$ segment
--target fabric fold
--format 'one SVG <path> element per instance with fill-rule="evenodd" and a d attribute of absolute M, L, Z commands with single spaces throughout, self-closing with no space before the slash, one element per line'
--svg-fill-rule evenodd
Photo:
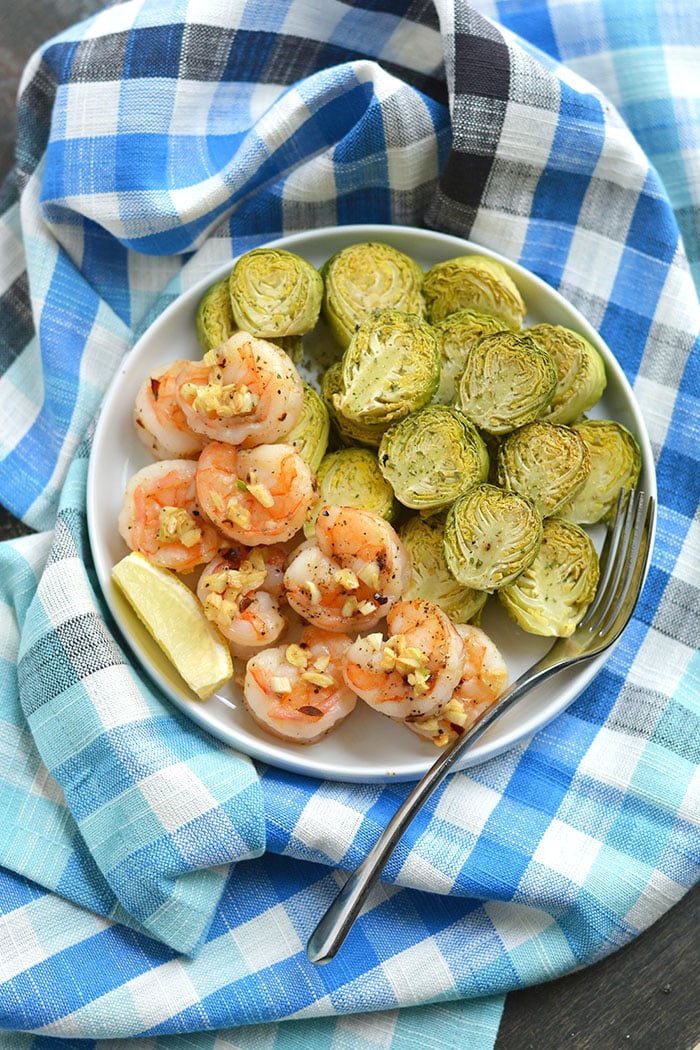
<path fill-rule="evenodd" d="M 48 559 L 35 596 L 25 615 L 17 659 L 19 697 L 28 727 L 49 773 L 59 784 L 90 855 L 126 913 L 154 937 L 187 954 L 195 954 L 203 942 L 233 862 L 261 855 L 265 847 L 264 818 L 257 774 L 251 761 L 215 740 L 180 716 L 131 670 L 107 627 L 94 595 L 84 509 L 85 458 L 78 453 L 69 473 Z"/>

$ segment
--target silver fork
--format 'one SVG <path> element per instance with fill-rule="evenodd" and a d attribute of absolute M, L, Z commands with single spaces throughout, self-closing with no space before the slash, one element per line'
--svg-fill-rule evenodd
<path fill-rule="evenodd" d="M 448 745 L 406 799 L 357 869 L 350 875 L 316 927 L 307 944 L 307 957 L 313 964 L 324 964 L 333 958 L 344 941 L 393 850 L 422 805 L 469 747 L 505 712 L 536 686 L 563 669 L 598 656 L 616 642 L 632 616 L 645 576 L 651 549 L 655 517 L 655 501 L 633 489 L 627 498 L 621 495 L 600 556 L 601 571 L 596 597 L 574 633 L 569 638 L 558 638 L 548 652 L 509 686 L 494 705 L 468 730 Z"/>

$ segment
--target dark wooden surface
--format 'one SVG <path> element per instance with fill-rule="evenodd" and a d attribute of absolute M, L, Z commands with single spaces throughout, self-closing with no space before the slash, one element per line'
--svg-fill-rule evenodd
<path fill-rule="evenodd" d="M 552 982 L 509 994 L 494 1050 L 646 1050 L 700 1050 L 700 897 L 697 888 L 629 945 L 594 966 Z M 0 22 L 3 38 L 0 42 L 0 179 L 12 164 L 14 144 L 14 102 L 19 76 L 30 53 L 46 39 L 106 4 L 99 0 L 24 0 L 20 5 L 11 0 L 0 0 Z M 5 510 L 0 507 L 0 541 L 27 531 Z"/>

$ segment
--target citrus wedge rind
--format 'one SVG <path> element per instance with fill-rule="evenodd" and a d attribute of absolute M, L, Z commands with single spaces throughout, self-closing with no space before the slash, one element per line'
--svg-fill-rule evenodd
<path fill-rule="evenodd" d="M 133 552 L 123 558 L 113 567 L 112 578 L 149 633 L 190 688 L 201 699 L 207 699 L 232 677 L 233 671 L 231 653 L 226 642 L 217 630 L 207 619 L 195 594 L 170 571 L 152 563 L 140 553 Z"/>

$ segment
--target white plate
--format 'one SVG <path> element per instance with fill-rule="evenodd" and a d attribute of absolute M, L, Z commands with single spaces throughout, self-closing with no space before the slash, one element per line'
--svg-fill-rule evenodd
<path fill-rule="evenodd" d="M 178 708 L 215 736 L 259 760 L 284 769 L 328 779 L 361 782 L 418 779 L 438 754 L 435 748 L 361 703 L 338 731 L 311 747 L 288 744 L 264 733 L 250 719 L 233 683 L 205 702 L 196 699 L 162 655 L 111 582 L 111 567 L 128 552 L 117 531 L 117 519 L 127 481 L 135 471 L 151 460 L 135 433 L 131 416 L 136 391 L 151 368 L 174 359 L 201 357 L 195 334 L 194 316 L 198 300 L 208 286 L 231 270 L 231 260 L 182 295 L 159 316 L 129 354 L 106 397 L 96 429 L 87 482 L 88 527 L 99 583 L 116 621 L 137 660 Z M 402 227 L 363 225 L 324 229 L 286 237 L 273 243 L 293 250 L 318 266 L 344 245 L 371 239 L 387 241 L 415 258 L 426 269 L 440 260 L 476 251 L 498 258 L 510 270 L 528 306 L 527 325 L 546 321 L 575 329 L 597 346 L 607 363 L 608 384 L 605 394 L 591 415 L 618 419 L 636 435 L 642 450 L 642 485 L 649 494 L 656 495 L 652 452 L 644 423 L 628 382 L 613 355 L 582 315 L 539 278 L 496 254 L 470 242 L 436 232 Z M 503 752 L 537 731 L 565 709 L 595 676 L 607 657 L 603 656 L 591 663 L 564 673 L 536 690 L 503 716 L 464 757 L 458 769 L 474 765 Z M 513 679 L 549 647 L 550 642 L 520 631 L 494 602 L 488 602 L 482 625 L 502 650 Z M 325 367 L 327 343 L 317 334 L 309 341 L 308 353 Z"/>

